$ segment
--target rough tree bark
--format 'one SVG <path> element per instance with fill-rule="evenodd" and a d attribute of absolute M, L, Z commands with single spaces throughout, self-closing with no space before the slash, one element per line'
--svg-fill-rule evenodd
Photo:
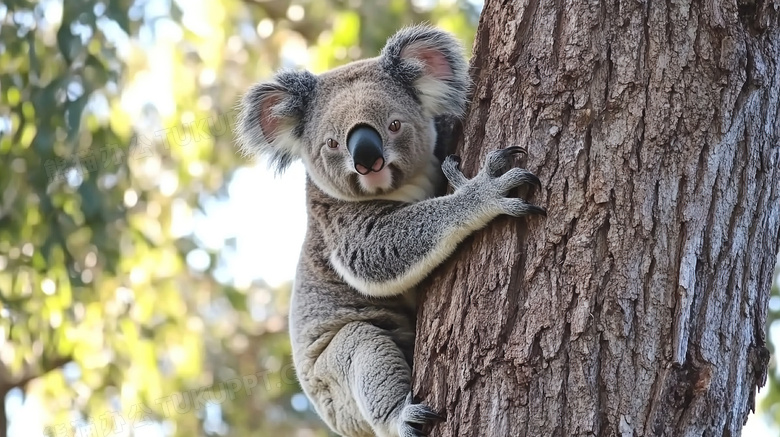
<path fill-rule="evenodd" d="M 518 144 L 528 145 L 527 167 L 541 178 L 544 188 L 530 199 L 548 209 L 548 219 L 500 220 L 462 244 L 458 254 L 430 278 L 420 311 L 415 361 L 416 395 L 447 415 L 430 435 L 435 436 L 738 436 L 754 402 L 755 389 L 764 384 L 768 357 L 763 326 L 780 231 L 780 2 L 756 0 L 631 0 L 609 1 L 487 0 L 478 30 L 473 61 L 474 96 L 464 127 L 464 142 L 458 149 L 466 176 L 474 175 L 488 150 Z"/>

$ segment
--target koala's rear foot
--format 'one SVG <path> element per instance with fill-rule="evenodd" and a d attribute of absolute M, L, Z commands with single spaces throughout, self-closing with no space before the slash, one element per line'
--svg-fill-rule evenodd
<path fill-rule="evenodd" d="M 399 433 L 400 437 L 416 437 L 428 435 L 423 432 L 424 427 L 442 419 L 444 419 L 425 404 L 416 404 L 412 403 L 412 397 L 410 392 L 407 398 L 407 403 L 403 408 L 400 416 Z"/>
<path fill-rule="evenodd" d="M 440 417 L 426 405 L 413 403 L 411 392 L 411 371 L 400 348 L 385 334 L 374 332 L 369 336 L 363 337 L 371 341 L 365 341 L 355 349 L 352 357 L 354 381 L 353 392 L 362 413 L 378 437 L 410 437 L 423 436 L 423 427 Z M 381 331 L 373 326 L 366 326 L 365 331 Z"/>
<path fill-rule="evenodd" d="M 423 436 L 423 427 L 440 417 L 426 405 L 413 403 L 411 392 L 411 369 L 402 350 L 388 331 L 367 322 L 352 322 L 342 327 L 316 362 L 312 374 L 306 376 L 302 381 L 320 381 L 319 386 L 310 386 L 309 391 L 321 415 L 336 432 L 345 437 L 406 437 Z"/>

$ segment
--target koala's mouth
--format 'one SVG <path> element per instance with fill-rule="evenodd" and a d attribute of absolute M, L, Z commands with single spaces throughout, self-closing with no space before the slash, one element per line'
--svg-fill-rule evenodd
<path fill-rule="evenodd" d="M 392 189 L 395 181 L 394 168 L 393 164 L 387 164 L 379 172 L 371 172 L 365 175 L 358 175 L 358 182 L 363 191 L 370 194 L 376 194 L 386 192 Z"/>

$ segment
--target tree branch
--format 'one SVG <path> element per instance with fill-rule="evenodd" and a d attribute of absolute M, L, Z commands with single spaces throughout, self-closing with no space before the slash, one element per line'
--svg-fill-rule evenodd
<path fill-rule="evenodd" d="M 0 393 L 6 393 L 13 388 L 18 387 L 22 387 L 32 380 L 52 371 L 62 367 L 69 362 L 73 360 L 72 356 L 67 356 L 63 357 L 57 357 L 51 360 L 47 360 L 37 367 L 32 363 L 24 363 L 21 373 L 14 375 L 4 363 L 0 362 Z"/>

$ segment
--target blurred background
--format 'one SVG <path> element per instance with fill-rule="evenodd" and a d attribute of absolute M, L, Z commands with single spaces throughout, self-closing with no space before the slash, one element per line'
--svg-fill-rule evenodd
<path fill-rule="evenodd" d="M 328 436 L 295 381 L 286 331 L 290 286 L 305 226 L 302 166 L 296 165 L 278 178 L 263 163 L 246 161 L 236 153 L 232 132 L 238 98 L 254 82 L 268 78 L 278 67 L 306 68 L 316 73 L 379 52 L 387 37 L 402 25 L 426 21 L 454 32 L 470 49 L 481 7 L 480 0 L 104 0 L 3 0 L 0 9 L 0 436 Z M 760 394 L 759 413 L 750 419 L 745 435 L 780 435 L 780 389 L 774 357 L 768 386 Z M 776 276 L 768 325 L 773 341 L 780 337 L 780 299 Z"/>

